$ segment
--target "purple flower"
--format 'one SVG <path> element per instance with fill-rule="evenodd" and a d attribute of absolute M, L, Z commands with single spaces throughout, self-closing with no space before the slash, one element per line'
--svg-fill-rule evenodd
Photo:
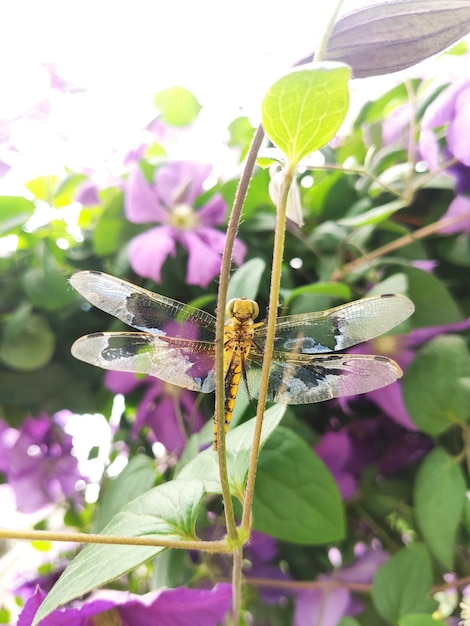
<path fill-rule="evenodd" d="M 464 233 L 470 233 L 470 199 L 459 194 L 450 204 L 446 212 L 441 219 L 455 219 L 456 222 L 440 228 L 438 232 L 445 234 L 451 234 L 463 232 Z"/>
<path fill-rule="evenodd" d="M 458 193 L 462 194 L 470 190 L 470 146 L 467 140 L 469 129 L 470 91 L 470 80 L 468 77 L 450 86 L 439 94 L 427 108 L 422 118 L 419 145 L 421 154 L 431 171 L 439 170 L 442 160 L 446 161 L 453 158 L 458 162 L 457 166 L 449 168 L 449 173 L 456 177 Z M 446 146 L 442 148 L 439 142 L 439 138 L 445 131 Z"/>
<path fill-rule="evenodd" d="M 72 438 L 63 430 L 71 413 L 65 410 L 50 416 L 43 414 L 36 419 L 29 417 L 25 419 L 20 429 L 7 427 L 0 430 L 0 469 L 4 472 L 15 495 L 18 510 L 27 513 L 36 511 L 49 504 L 60 502 L 67 498 L 72 499 L 77 506 L 80 502 L 79 493 L 76 488 L 77 482 L 83 479 L 78 469 L 77 459 L 72 453 Z"/>
<path fill-rule="evenodd" d="M 245 568 L 245 575 L 251 578 L 255 578 L 281 581 L 290 580 L 290 576 L 281 570 L 279 565 L 275 563 L 275 558 L 277 554 L 277 544 L 274 538 L 258 531 L 252 531 L 250 541 L 245 550 L 245 561 L 249 563 L 249 568 Z M 285 590 L 281 590 L 263 586 L 259 583 L 260 596 L 266 604 L 277 604 L 282 603 L 285 599 L 287 594 Z"/>
<path fill-rule="evenodd" d="M 176 243 L 182 245 L 188 252 L 187 283 L 205 287 L 219 273 L 222 253 L 225 246 L 226 235 L 212 227 L 224 223 L 227 205 L 219 194 L 215 194 L 201 207 L 196 209 L 194 205 L 197 199 L 204 191 L 203 184 L 211 172 L 211 166 L 185 161 L 173 161 L 156 170 L 153 184 L 149 184 L 138 167 L 133 171 L 126 182 L 125 191 L 125 209 L 127 217 L 132 223 L 145 223 L 154 222 L 161 224 L 139 235 L 129 242 L 129 257 L 132 268 L 139 275 L 159 282 L 161 278 L 161 269 L 167 257 L 176 255 Z M 245 246 L 237 240 L 234 249 L 234 260 L 238 265 L 242 263 L 245 253 Z"/>
<path fill-rule="evenodd" d="M 153 441 L 161 442 L 170 453 L 181 452 L 184 448 L 189 435 L 199 431 L 204 423 L 203 415 L 196 407 L 196 397 L 193 392 L 165 383 L 152 377 L 138 378 L 133 374 L 129 373 L 109 371 L 105 376 L 105 386 L 115 393 L 128 394 L 140 385 L 147 385 L 138 406 L 136 418 L 132 430 L 133 437 L 145 426 L 151 427 Z"/>
<path fill-rule="evenodd" d="M 356 491 L 357 487 L 355 478 L 348 472 L 344 468 L 350 458 L 351 452 L 351 442 L 345 429 L 337 432 L 328 432 L 323 435 L 314 449 L 317 454 L 327 466 L 334 478 L 337 484 L 343 499 L 350 498 Z"/>
<path fill-rule="evenodd" d="M 361 604 L 355 600 L 346 585 L 343 587 L 339 585 L 326 586 L 322 589 L 313 589 L 299 592 L 297 596 L 294 621 L 294 626 L 303 626 L 307 624 L 321 624 L 321 626 L 337 626 L 342 617 L 358 614 L 362 609 Z M 366 549 L 362 554 L 358 554 L 358 559 L 353 565 L 336 571 L 329 575 L 320 576 L 318 580 L 325 581 L 351 583 L 371 583 L 377 568 L 390 556 L 381 550 Z M 357 552 L 362 552 L 361 545 Z"/>
<path fill-rule="evenodd" d="M 208 626 L 220 624 L 231 607 L 231 586 L 227 584 L 218 584 L 211 590 L 188 589 L 183 587 L 152 592 L 141 596 L 125 592 L 107 590 L 99 592 L 78 607 L 57 609 L 41 621 L 41 626 L 87 626 L 91 624 L 120 624 L 146 626 L 152 626 L 156 624 L 160 626 Z M 18 626 L 30 626 L 41 603 L 46 595 L 38 589 L 34 595 L 27 601 L 19 618 Z"/>
<path fill-rule="evenodd" d="M 404 371 L 415 357 L 415 348 L 440 334 L 464 331 L 470 328 L 470 317 L 462 322 L 445 325 L 415 329 L 406 335 L 397 335 L 378 338 L 352 348 L 350 352 L 361 354 L 385 354 L 396 360 Z M 413 431 L 418 430 L 408 414 L 403 399 L 400 380 L 390 385 L 365 394 L 364 395 L 381 409 L 383 413 L 405 428 Z M 338 399 L 338 401 L 345 411 L 355 396 Z"/>

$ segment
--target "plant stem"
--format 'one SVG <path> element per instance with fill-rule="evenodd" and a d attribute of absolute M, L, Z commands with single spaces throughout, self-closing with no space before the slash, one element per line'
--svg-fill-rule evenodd
<path fill-rule="evenodd" d="M 453 217 L 444 218 L 421 228 L 412 233 L 407 234 L 364 255 L 344 265 L 342 269 L 335 272 L 332 277 L 333 280 L 337 280 L 343 276 L 348 274 L 362 266 L 371 262 L 372 260 L 383 256 L 408 245 L 420 239 L 422 239 L 432 234 L 438 233 L 440 229 L 460 223 L 470 219 L 470 212 Z"/>
<path fill-rule="evenodd" d="M 273 258 L 270 289 L 270 295 L 262 371 L 254 433 L 243 506 L 243 513 L 241 527 L 244 531 L 249 532 L 251 525 L 251 513 L 254 491 L 257 463 L 259 451 L 264 410 L 267 397 L 269 374 L 272 359 L 279 297 L 285 237 L 287 205 L 288 194 L 294 177 L 294 168 L 288 165 L 285 170 L 285 174 L 277 210 L 274 240 Z"/>
<path fill-rule="evenodd" d="M 228 553 L 233 552 L 233 548 L 224 540 L 217 541 L 181 540 L 182 541 L 160 538 L 153 538 L 145 536 L 136 537 L 116 535 L 108 535 L 84 533 L 72 532 L 40 531 L 36 530 L 20 531 L 5 529 L 0 529 L 0 538 L 21 540 L 38 541 L 52 541 L 82 543 L 99 544 L 124 545 L 134 545 L 152 547 L 159 547 L 179 549 L 194 550 L 215 553 Z"/>
<path fill-rule="evenodd" d="M 314 54 L 314 58 L 315 62 L 319 62 L 323 61 L 326 55 L 327 48 L 328 42 L 336 22 L 338 14 L 340 10 L 344 0 L 337 0 L 336 4 L 333 7 L 326 24 L 323 30 L 322 35 L 318 43 Z"/>
<path fill-rule="evenodd" d="M 217 440 L 219 471 L 228 537 L 233 541 L 237 540 L 238 534 L 230 490 L 226 460 L 225 431 L 223 419 L 225 386 L 224 382 L 223 343 L 226 305 L 228 285 L 232 261 L 233 248 L 240 221 L 244 201 L 247 192 L 258 153 L 264 137 L 264 131 L 260 125 L 253 138 L 234 201 L 227 230 L 226 241 L 222 259 L 217 305 L 216 330 L 216 349 L 215 370 L 216 380 L 215 413 L 218 421 L 217 428 Z M 234 624 L 238 624 L 241 601 L 242 582 L 241 573 L 242 556 L 237 556 L 238 552 L 242 555 L 242 548 L 238 548 L 234 556 L 232 588 L 233 592 L 232 611 Z"/>

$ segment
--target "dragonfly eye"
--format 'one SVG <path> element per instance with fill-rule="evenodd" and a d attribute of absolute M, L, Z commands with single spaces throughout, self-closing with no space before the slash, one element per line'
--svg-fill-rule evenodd
<path fill-rule="evenodd" d="M 227 304 L 226 313 L 227 317 L 231 318 L 234 317 L 239 320 L 255 319 L 259 314 L 259 308 L 258 304 L 254 301 L 243 298 L 237 298 L 230 300 Z"/>

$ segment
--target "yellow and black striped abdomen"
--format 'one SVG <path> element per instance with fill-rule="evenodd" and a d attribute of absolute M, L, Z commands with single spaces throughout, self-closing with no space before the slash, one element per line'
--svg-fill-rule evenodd
<path fill-rule="evenodd" d="M 253 344 L 253 333 L 254 327 L 253 320 L 256 315 L 252 306 L 253 302 L 245 299 L 236 299 L 235 304 L 229 303 L 231 315 L 225 326 L 224 333 L 224 374 L 225 388 L 224 421 L 225 432 L 228 431 L 241 378 L 243 374 L 247 357 Z M 214 450 L 217 450 L 217 430 L 220 423 L 218 416 L 214 414 Z"/>

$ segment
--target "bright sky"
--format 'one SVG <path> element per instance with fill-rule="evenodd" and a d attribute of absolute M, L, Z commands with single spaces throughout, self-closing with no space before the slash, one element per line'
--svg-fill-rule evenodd
<path fill-rule="evenodd" d="M 257 114 L 263 94 L 267 87 L 295 61 L 313 49 L 326 18 L 334 3 L 315 0 L 292 0 L 288 3 L 241 0 L 234 2 L 179 0 L 175 1 L 145 0 L 130 2 L 103 0 L 41 0 L 18 0 L 3 7 L 2 34 L 0 41 L 0 82 L 1 86 L 0 119 L 9 119 L 23 113 L 40 100 L 41 92 L 46 93 L 47 75 L 39 69 L 42 62 L 54 62 L 61 77 L 85 89 L 85 94 L 70 99 L 67 108 L 54 111 L 54 121 L 59 129 L 67 128 L 67 142 L 74 151 L 75 163 L 67 156 L 69 166 L 92 165 L 110 145 L 128 149 L 135 144 L 138 131 L 156 115 L 151 101 L 154 92 L 177 83 L 191 90 L 206 108 L 206 113 L 222 128 L 242 111 Z M 28 153 L 31 165 L 42 163 L 43 172 L 54 165 L 54 158 L 63 160 L 63 148 L 56 143 L 49 129 L 31 129 L 27 124 L 14 145 L 20 145 L 23 162 Z M 349 11 L 371 0 L 345 0 L 341 12 Z M 36 148 L 31 147 L 33 131 Z"/>
<path fill-rule="evenodd" d="M 191 133 L 192 145 L 184 157 L 220 163 L 226 125 L 239 114 L 249 114 L 253 124 L 257 124 L 261 100 L 267 88 L 297 60 L 315 48 L 318 37 L 335 2 L 320 0 L 293 0 L 289 2 L 245 0 L 226 2 L 213 0 L 137 0 L 133 3 L 116 0 L 19 0 L 3 4 L 0 44 L 0 141 L 2 121 L 22 115 L 49 94 L 48 77 L 40 64 L 54 62 L 60 77 L 85 90 L 80 94 L 58 99 L 48 126 L 31 122 L 16 124 L 12 142 L 19 150 L 8 178 L 0 179 L 0 193 L 18 193 L 18 181 L 57 172 L 63 164 L 77 171 L 98 169 L 106 159 L 108 171 L 114 170 L 109 155 L 113 148 L 115 161 L 120 163 L 119 155 L 138 145 L 140 132 L 156 114 L 151 97 L 159 90 L 178 84 L 190 89 L 204 106 L 202 115 L 211 126 L 213 143 L 200 131 L 200 136 Z M 382 0 L 344 0 L 341 13 L 347 12 Z"/>

